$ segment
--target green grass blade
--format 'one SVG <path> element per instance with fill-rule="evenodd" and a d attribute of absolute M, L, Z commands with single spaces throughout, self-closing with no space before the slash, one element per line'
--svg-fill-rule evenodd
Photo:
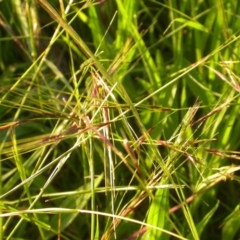
<path fill-rule="evenodd" d="M 168 221 L 169 197 L 169 193 L 167 189 L 158 189 L 155 194 L 150 206 L 146 222 L 150 225 L 164 229 L 168 229 Z M 162 239 L 167 239 L 170 237 L 169 236 L 156 229 L 151 229 L 151 226 L 144 235 L 143 238 L 146 239 L 152 240 L 157 239 L 161 240 Z"/>

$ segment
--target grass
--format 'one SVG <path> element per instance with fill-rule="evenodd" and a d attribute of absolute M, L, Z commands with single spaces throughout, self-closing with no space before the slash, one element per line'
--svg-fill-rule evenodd
<path fill-rule="evenodd" d="M 1 2 L 0 23 L 1 27 L 0 46 L 1 89 L 0 102 L 0 145 L 1 153 L 0 170 L 1 174 L 0 189 L 0 239 L 135 239 L 238 239 L 240 235 L 239 214 L 239 171 L 240 147 L 238 134 L 240 130 L 239 117 L 239 34 L 238 21 L 239 3 L 222 0 L 217 2 L 196 0 L 179 2 L 175 1 L 130 1 L 126 0 L 106 1 L 47 1 L 43 0 L 31 1 L 10 0 Z"/>

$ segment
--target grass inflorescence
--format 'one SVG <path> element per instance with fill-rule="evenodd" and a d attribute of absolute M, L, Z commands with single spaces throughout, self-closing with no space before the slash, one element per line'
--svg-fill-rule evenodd
<path fill-rule="evenodd" d="M 240 130 L 239 117 L 239 54 L 238 3 L 226 1 L 151 1 L 107 0 L 89 1 L 61 0 L 57 1 L 35 0 L 23 1 L 1 1 L 0 20 L 1 31 L 0 42 L 0 62 L 1 76 L 0 99 L 0 174 L 0 239 L 123 239 L 127 240 L 140 239 L 236 239 L 240 237 L 239 214 L 239 173 L 240 147 L 238 134 Z"/>

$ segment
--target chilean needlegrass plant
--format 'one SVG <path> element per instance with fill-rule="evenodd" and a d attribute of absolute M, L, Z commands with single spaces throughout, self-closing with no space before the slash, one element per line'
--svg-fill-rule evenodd
<path fill-rule="evenodd" d="M 29 1 L 14 0 L 1 2 L 0 22 L 3 32 L 1 36 L 1 88 L 0 111 L 1 115 L 0 136 L 1 159 L 0 164 L 1 179 L 0 184 L 0 239 L 165 239 L 236 239 L 240 236 L 239 215 L 239 169 L 238 162 L 240 158 L 238 134 L 239 130 L 239 68 L 238 3 L 203 1 L 162 1 L 94 1 Z"/>

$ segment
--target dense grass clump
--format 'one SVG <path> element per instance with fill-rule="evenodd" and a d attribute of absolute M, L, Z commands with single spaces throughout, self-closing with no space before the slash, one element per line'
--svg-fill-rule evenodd
<path fill-rule="evenodd" d="M 0 174 L 0 239 L 123 239 L 127 240 L 140 239 L 154 240 L 159 239 L 226 239 L 231 240 L 240 238 L 239 197 L 240 124 L 239 120 L 240 87 L 239 82 L 239 1 L 213 1 L 207 0 L 177 1 L 85 0 L 81 1 L 67 0 L 52 1 L 42 0 L 6 0 L 0 2 L 0 72 L 1 83 L 0 92 Z"/>

